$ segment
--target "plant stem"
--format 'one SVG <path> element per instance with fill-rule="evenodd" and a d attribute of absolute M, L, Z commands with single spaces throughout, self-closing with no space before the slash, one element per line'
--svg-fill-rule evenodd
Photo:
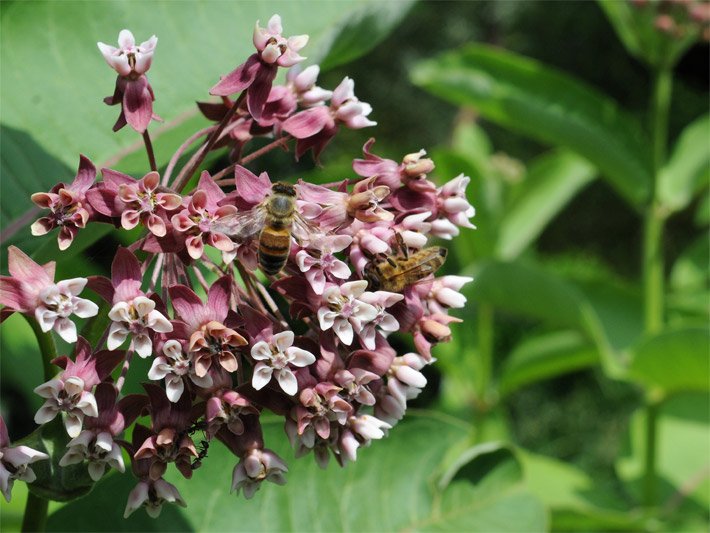
<path fill-rule="evenodd" d="M 230 165 L 213 176 L 213 179 L 220 185 L 227 185 L 232 184 L 231 182 L 232 178 L 223 178 L 228 174 L 238 165 L 245 165 L 252 161 L 276 148 L 281 146 L 288 142 L 292 137 L 290 135 L 286 135 L 239 159 L 237 163 Z"/>
<path fill-rule="evenodd" d="M 487 400 L 489 386 L 491 378 L 493 362 L 494 320 L 494 310 L 492 306 L 488 304 L 483 303 L 479 305 L 477 316 L 478 340 L 478 368 L 477 377 L 475 385 L 475 392 L 480 406 L 485 408 Z"/>
<path fill-rule="evenodd" d="M 40 497 L 29 491 L 26 504 L 21 529 L 22 532 L 30 532 L 45 531 L 48 507 L 48 500 Z"/>
<path fill-rule="evenodd" d="M 43 332 L 40 327 L 38 322 L 32 317 L 24 315 L 34 333 L 38 343 L 42 359 L 43 373 L 45 381 L 49 381 L 54 377 L 56 370 L 51 362 L 57 355 L 56 345 L 51 332 Z M 24 513 L 21 531 L 25 532 L 34 531 L 44 531 L 46 523 L 48 508 L 48 500 L 36 495 L 29 490 Z"/>
<path fill-rule="evenodd" d="M 234 103 L 231 108 L 227 111 L 217 127 L 212 132 L 203 146 L 196 152 L 177 176 L 172 186 L 173 190 L 179 193 L 189 181 L 192 175 L 202 162 L 212 147 L 219 138 L 222 132 L 236 113 L 240 105 L 246 96 L 247 92 L 243 91 Z"/>
<path fill-rule="evenodd" d="M 31 327 L 34 333 L 38 343 L 42 359 L 43 373 L 45 381 L 51 380 L 57 372 L 57 369 L 52 365 L 51 361 L 58 356 L 55 343 L 53 338 L 51 332 L 43 332 L 38 323 L 34 318 L 23 314 Z"/>
<path fill-rule="evenodd" d="M 663 67 L 656 71 L 652 97 L 653 178 L 650 201 L 646 208 L 644 221 L 643 258 L 644 329 L 647 335 L 658 332 L 664 326 L 664 278 L 663 237 L 664 217 L 656 197 L 659 174 L 666 157 L 668 130 L 668 120 L 672 89 L 672 72 L 670 68 Z M 656 468 L 657 440 L 657 424 L 660 401 L 655 395 L 649 394 L 646 400 L 646 418 L 643 502 L 646 507 L 654 507 L 658 502 L 658 484 Z"/>
<path fill-rule="evenodd" d="M 157 167 L 153 148 L 150 136 L 147 128 L 142 135 L 148 157 L 151 171 L 157 171 Z"/>

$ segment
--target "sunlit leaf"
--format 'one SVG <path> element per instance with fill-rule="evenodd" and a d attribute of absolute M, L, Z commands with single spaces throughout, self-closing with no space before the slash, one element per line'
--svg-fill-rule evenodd
<path fill-rule="evenodd" d="M 622 111 L 614 101 L 570 76 L 527 58 L 505 51 L 481 45 L 469 45 L 464 48 L 418 64 L 411 74 L 415 82 L 431 92 L 455 104 L 473 107 L 485 118 L 541 141 L 570 148 L 593 163 L 601 173 L 632 205 L 639 206 L 649 199 L 651 179 L 649 146 L 637 123 Z"/>
<path fill-rule="evenodd" d="M 630 376 L 648 387 L 658 388 L 667 394 L 685 391 L 710 390 L 710 359 L 708 355 L 710 347 L 710 333 L 707 328 L 687 328 L 682 328 L 667 330 L 645 339 L 632 350 L 632 359 L 629 370 Z"/>
<path fill-rule="evenodd" d="M 707 188 L 710 183 L 710 115 L 705 115 L 692 123 L 684 130 L 676 144 L 668 162 L 660 172 L 658 186 L 658 197 L 665 207 L 672 211 L 677 211 L 685 208 L 699 191 Z"/>

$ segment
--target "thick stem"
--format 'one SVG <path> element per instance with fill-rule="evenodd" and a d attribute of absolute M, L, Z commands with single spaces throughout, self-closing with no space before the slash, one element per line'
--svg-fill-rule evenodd
<path fill-rule="evenodd" d="M 45 531 L 48 508 L 49 501 L 36 495 L 30 491 L 26 503 L 21 529 L 22 532 L 30 532 Z"/>
<path fill-rule="evenodd" d="M 51 361 L 57 357 L 56 345 L 51 333 L 51 331 L 47 332 L 43 332 L 38 323 L 34 318 L 26 315 L 23 315 L 32 328 L 38 343 L 42 359 L 43 371 L 45 381 L 51 380 L 55 375 L 57 370 L 51 362 Z"/>
<path fill-rule="evenodd" d="M 475 391 L 479 405 L 485 408 L 492 373 L 493 359 L 494 325 L 494 311 L 492 306 L 488 304 L 480 304 L 477 315 L 478 343 L 478 361 L 475 385 Z"/>
<path fill-rule="evenodd" d="M 658 482 L 656 468 L 657 440 L 657 426 L 658 419 L 659 403 L 652 399 L 647 399 L 648 403 L 646 409 L 646 419 L 645 438 L 646 454 L 644 464 L 643 493 L 643 504 L 648 507 L 653 507 L 657 504 L 658 492 Z"/>
<path fill-rule="evenodd" d="M 212 132 L 205 143 L 192 157 L 178 175 L 172 186 L 173 190 L 179 193 L 189 181 L 193 173 L 197 169 L 220 136 L 222 132 L 236 113 L 240 105 L 246 96 L 246 91 L 243 91 L 229 110 L 225 114 L 218 126 Z"/>
<path fill-rule="evenodd" d="M 146 150 L 149 161 L 149 164 L 152 171 L 157 171 L 157 167 L 153 148 L 151 139 L 147 128 L 142 135 Z"/>
<path fill-rule="evenodd" d="M 656 193 L 659 174 L 666 157 L 668 129 L 668 119 L 672 90 L 672 71 L 664 67 L 656 72 L 652 97 L 652 113 L 653 162 L 654 168 L 650 202 L 645 209 L 643 248 L 643 281 L 645 334 L 652 334 L 661 330 L 664 324 L 664 282 L 663 235 L 664 217 L 657 200 Z M 646 401 L 647 405 L 643 492 L 643 503 L 648 507 L 654 507 L 658 502 L 658 484 L 656 468 L 657 442 L 657 422 L 660 400 L 650 393 Z"/>

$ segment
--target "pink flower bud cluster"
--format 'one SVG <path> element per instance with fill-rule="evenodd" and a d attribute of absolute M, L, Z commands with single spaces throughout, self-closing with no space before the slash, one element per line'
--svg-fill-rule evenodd
<path fill-rule="evenodd" d="M 272 85 L 278 67 L 291 67 L 304 59 L 299 54 L 308 37 L 283 38 L 280 18 L 274 15 L 264 29 L 257 24 L 253 37 L 256 52 L 213 87 L 210 93 L 224 97 L 221 103 L 200 103 L 203 113 L 221 123 L 209 129 L 214 135 L 195 155 L 230 144 L 236 163 L 217 173 L 235 177 L 216 179 L 205 170 L 190 193 L 181 192 L 186 181 L 180 175 L 170 184 L 171 163 L 163 178 L 154 170 L 137 179 L 112 169 L 102 168 L 98 182 L 95 166 L 82 155 L 75 181 L 32 196 L 36 204 L 50 211 L 32 226 L 37 236 L 58 227 L 60 250 L 69 247 L 78 230 L 98 221 L 126 230 L 145 229 L 133 244 L 115 251 L 110 277 L 94 276 L 54 282 L 54 263 L 40 266 L 14 246 L 9 250 L 9 276 L 2 276 L 0 289 L 3 317 L 18 311 L 37 321 L 44 332 L 53 330 L 75 346 L 74 356 L 54 359 L 57 375 L 34 390 L 46 401 L 34 418 L 39 425 L 61 416 L 70 440 L 59 465 L 86 463 L 91 478 L 98 481 L 109 468 L 125 471 L 121 447 L 128 452 L 137 484 L 127 499 L 126 517 L 140 507 L 157 517 L 164 502 L 186 505 L 176 488 L 162 478 L 172 462 L 186 479 L 209 458 L 209 447 L 224 445 L 237 457 L 230 488 L 250 499 L 265 480 L 283 485 L 288 466 L 265 445 L 260 420 L 264 412 L 283 417 L 285 433 L 298 456 L 312 453 L 322 468 L 333 458 L 341 467 L 356 459 L 359 450 L 382 438 L 403 417 L 408 403 L 427 384 L 422 369 L 433 361 L 432 347 L 451 338 L 450 324 L 461 320 L 448 313 L 467 301 L 460 291 L 471 278 L 460 276 L 433 277 L 447 251 L 429 245 L 432 238 L 453 239 L 475 213 L 465 194 L 470 178 L 461 175 L 440 186 L 430 177 L 436 166 L 423 150 L 405 156 L 400 163 L 372 154 L 373 138 L 364 145 L 364 158 L 352 161 L 357 178 L 325 185 L 273 182 L 266 171 L 256 175 L 243 166 L 242 148 L 255 134 L 294 137 L 296 158 L 312 149 L 316 159 L 341 126 L 356 129 L 376 124 L 367 118 L 372 108 L 353 95 L 354 82 L 347 77 L 332 93 L 317 86 L 318 66 L 289 71 L 284 85 Z M 150 65 L 156 38 L 137 47 L 130 32 L 123 31 L 117 49 L 99 44 L 108 63 L 117 71 L 126 96 L 136 90 Z M 99 305 L 78 296 L 86 286 L 105 302 L 106 330 L 91 342 L 79 335 L 72 317 L 89 318 L 98 314 Z M 144 382 L 145 395 L 121 395 L 126 379 Z M 390 342 L 394 334 L 414 350 L 400 357 Z M 146 376 L 130 365 L 135 354 L 151 362 Z M 132 443 L 121 440 L 122 432 L 132 426 Z M 125 120 L 142 133 L 130 117 L 123 101 Z M 151 417 L 146 425 L 135 422 L 141 414 Z M 24 455 L 25 465 L 43 455 Z"/>

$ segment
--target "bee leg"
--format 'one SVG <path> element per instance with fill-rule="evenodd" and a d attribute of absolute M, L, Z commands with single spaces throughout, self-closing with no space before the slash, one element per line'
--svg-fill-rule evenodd
<path fill-rule="evenodd" d="M 401 234 L 402 233 L 396 232 L 395 237 L 398 249 L 398 252 L 402 254 L 403 255 L 405 259 L 409 259 L 408 248 Z"/>

